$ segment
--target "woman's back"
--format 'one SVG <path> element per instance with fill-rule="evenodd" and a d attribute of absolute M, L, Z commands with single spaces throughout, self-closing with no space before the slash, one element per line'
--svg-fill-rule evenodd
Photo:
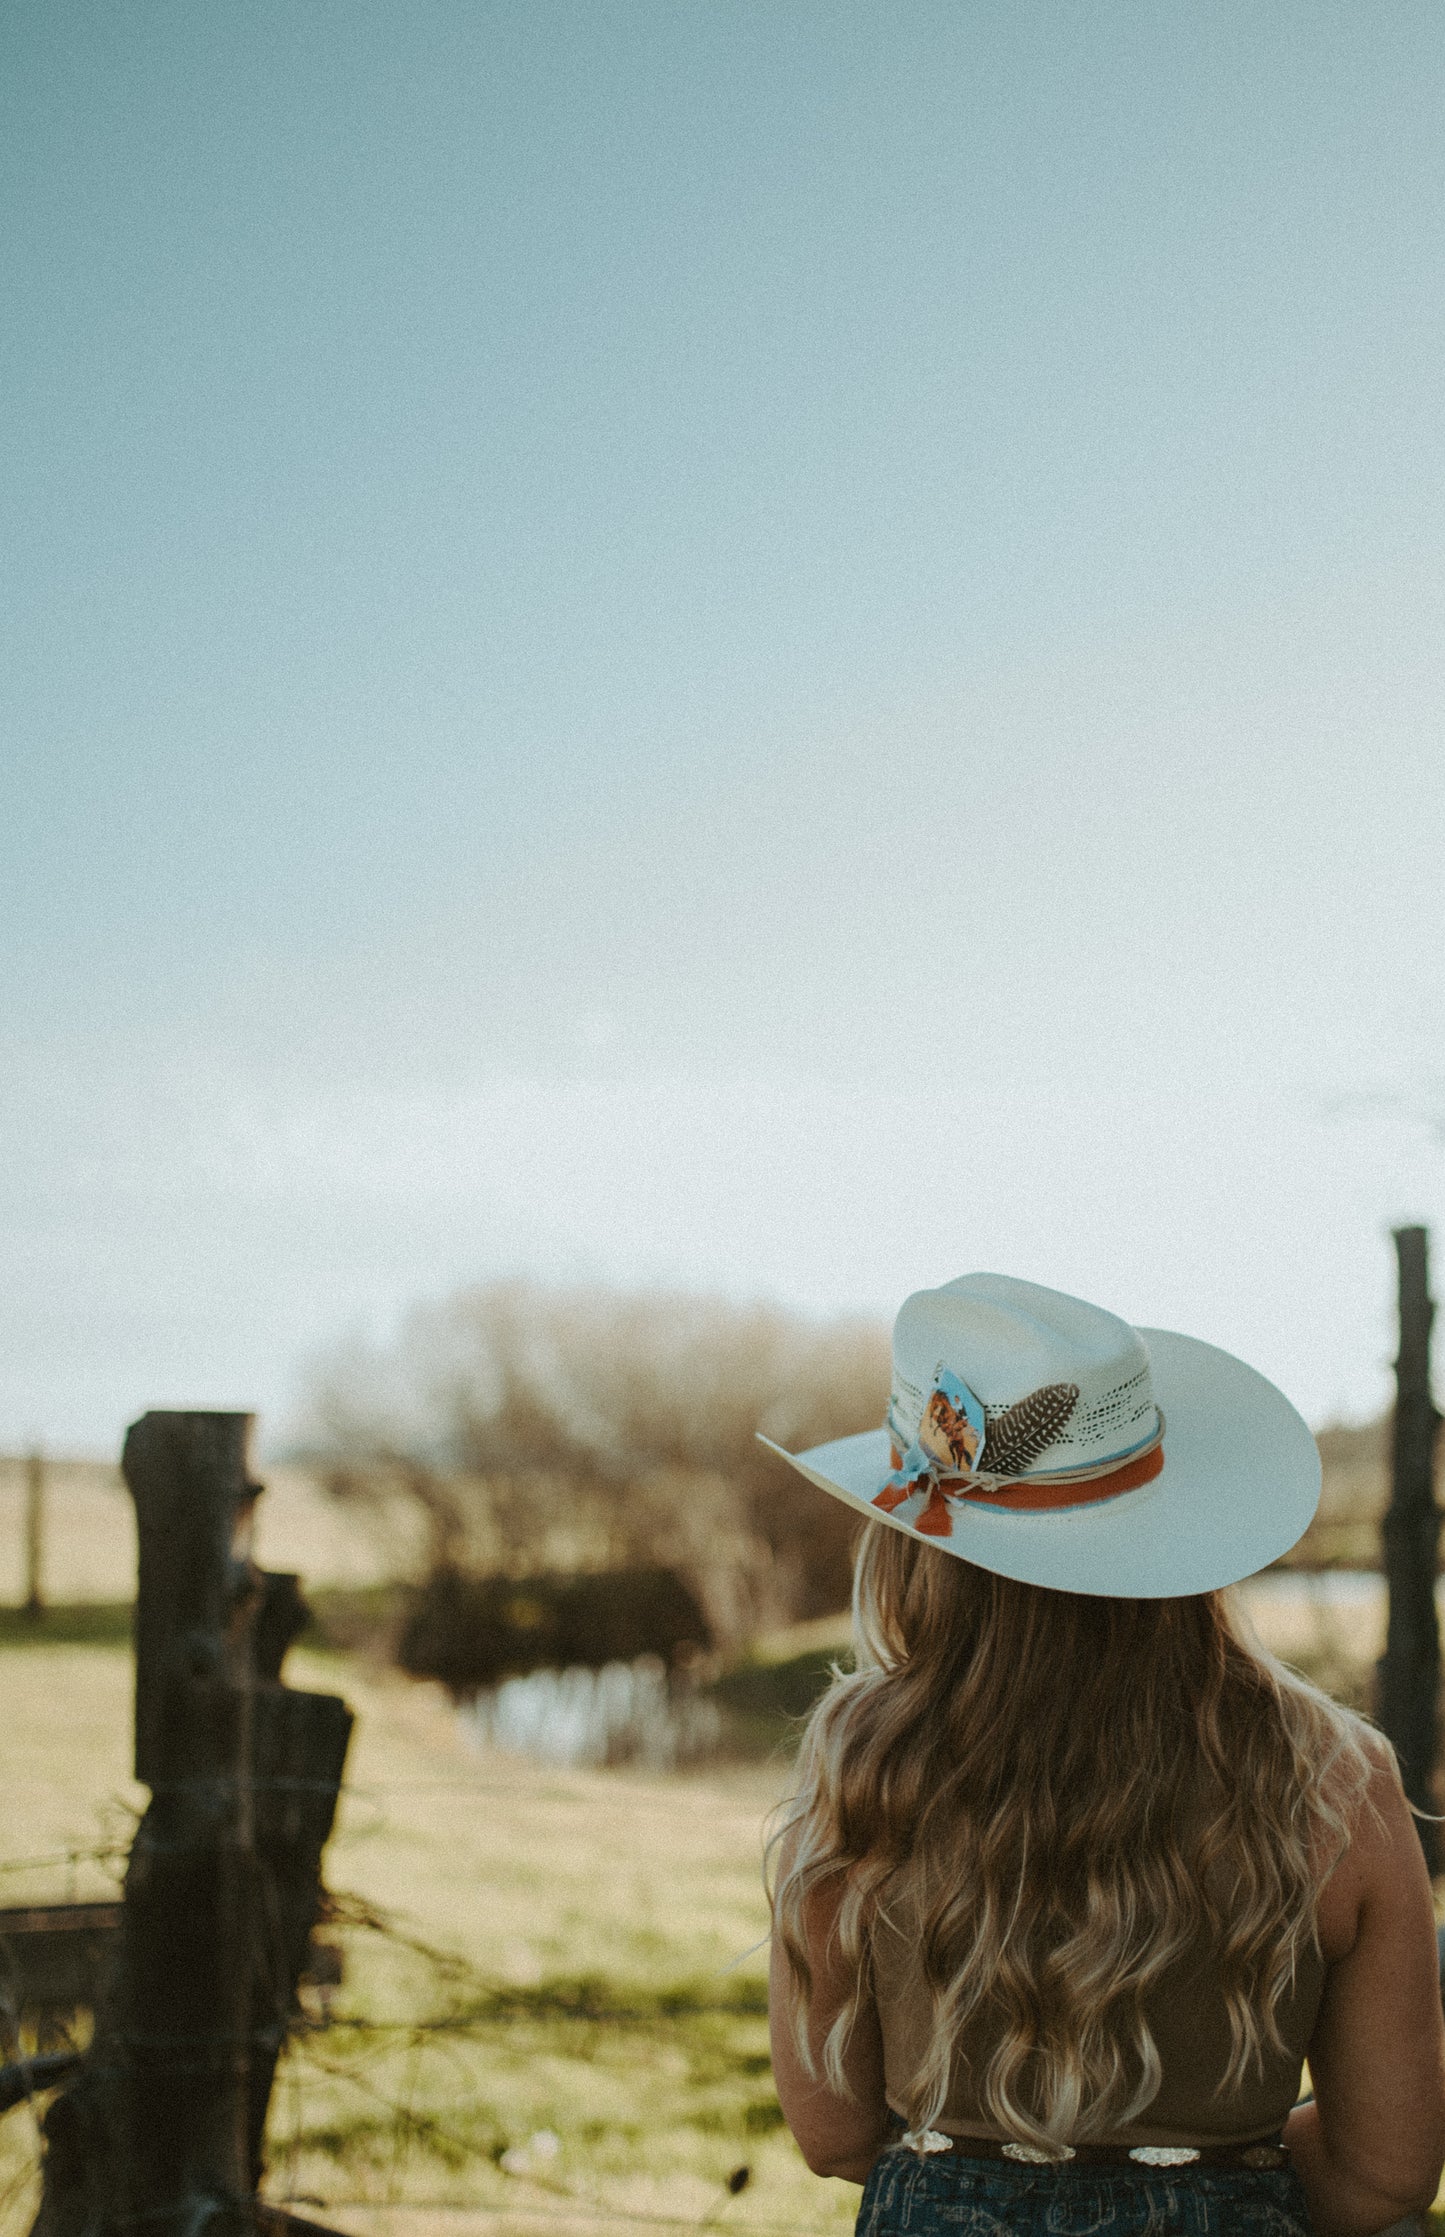
<path fill-rule="evenodd" d="M 1121 2138 L 1163 2144 L 1256 2137 L 1278 2128 L 1293 2102 L 1323 1983 L 1314 1919 L 1318 1887 L 1342 1852 L 1371 1770 L 1360 1723 L 1262 1654 L 1219 1595 L 1144 1602 L 1043 1590 L 953 1562 L 880 1531 L 859 1556 L 862 1669 L 837 1683 L 810 1730 L 795 1846 L 778 1892 L 785 1946 L 807 1889 L 846 1880 L 839 1924 L 880 2015 L 890 2102 L 911 2129 L 1003 2137 L 1045 2153 Z"/>
<path fill-rule="evenodd" d="M 870 2177 L 863 2218 L 872 2234 L 969 2224 L 1063 2230 L 1075 2211 L 1141 2233 L 1197 2227 L 1211 2183 L 1230 2192 L 1222 2228 L 1249 2226 L 1249 2199 L 1274 2229 L 1306 2226 L 1302 2178 L 1322 2233 L 1360 2237 L 1426 2202 L 1445 2153 L 1445 2062 L 1430 1888 L 1392 1755 L 1367 1726 L 1270 1657 L 1237 1618 L 1227 1587 L 1303 1529 L 1318 1489 L 1318 1458 L 1303 1422 L 1262 1377 L 1194 1339 L 1136 1330 L 1076 1300 L 987 1274 L 914 1295 L 897 1316 L 889 1427 L 797 1457 L 804 1474 L 869 1515 L 855 1568 L 855 1672 L 838 1675 L 811 1720 L 778 1839 L 773 1948 L 774 2065 L 787 2120 L 819 2171 Z M 1144 2168 L 1190 2169 L 1179 2196 L 1138 2189 Z M 1293 2108 L 1306 2053 L 1318 2103 Z"/>
<path fill-rule="evenodd" d="M 1299 2095 L 1301 2070 L 1318 2017 L 1325 1981 L 1324 1960 L 1314 1943 L 1306 1943 L 1276 2015 L 1277 2039 L 1262 2042 L 1259 2060 L 1243 2074 L 1234 2073 L 1230 2016 L 1212 1936 L 1203 1928 L 1142 1997 L 1143 2016 L 1158 2055 L 1158 2090 L 1142 2115 L 1103 2130 L 1097 2141 L 1132 2146 L 1178 2146 L 1250 2142 L 1279 2134 Z M 886 2091 L 890 2105 L 902 2111 L 928 2055 L 932 2021 L 931 1998 L 920 1953 L 919 1919 L 906 1896 L 876 1921 L 871 1940 L 873 1990 L 882 2040 Z M 985 2001 L 961 2032 L 948 2092 L 930 2126 L 952 2136 L 995 2137 L 1001 2134 L 979 2088 L 1007 2023 L 990 1999 Z"/>
<path fill-rule="evenodd" d="M 819 2139 L 819 2171 L 872 2173 L 863 2220 L 875 2237 L 905 2226 L 921 2234 L 958 2218 L 943 2151 L 951 2140 L 1009 2154 L 1017 2167 L 1054 2160 L 1048 2179 L 1073 2186 L 1035 2202 L 1050 2228 L 1065 2229 L 1070 2212 L 1155 2211 L 1141 2190 L 1113 2196 L 1099 2160 L 1139 2151 L 1251 2169 L 1250 2152 L 1284 2136 L 1294 2171 L 1259 2173 L 1259 2183 L 1305 2184 L 1320 2237 L 1358 2237 L 1420 2207 L 1445 2149 L 1445 2037 L 1435 1976 L 1432 1893 L 1392 1755 L 1378 1736 L 1286 1675 L 1283 1696 L 1263 1695 L 1234 1752 L 1235 1778 L 1185 1782 L 1154 1831 L 1155 1856 L 1110 1846 L 1129 1827 L 1098 1793 L 1029 1793 L 1028 1750 L 1015 1751 L 1005 1807 L 975 1821 L 957 1794 L 949 1855 L 869 1851 L 864 1798 L 872 1783 L 844 1748 L 805 1769 L 804 1787 L 858 1852 L 808 1879 L 805 1813 L 784 1834 L 774 1955 L 776 2072 L 794 2133 Z M 1273 1759 L 1273 1816 L 1255 1854 L 1246 1801 L 1282 1731 L 1291 1748 Z M 802 2041 L 780 2016 L 799 2001 L 789 1938 L 809 1972 Z M 1078 1703 L 1085 1751 L 1108 1744 L 1089 1724 L 1108 1690 L 1096 1682 Z M 1270 2207 L 1277 2236 L 1308 2226 L 1281 2192 Z M 930 1568 L 957 1594 L 1016 1590 Z M 904 1571 L 908 1554 L 877 1539 L 873 1557 Z M 896 1723 L 887 1737 L 895 1776 L 908 1759 Z M 1317 2102 L 1295 2105 L 1306 2057 Z M 915 1826 L 930 1819 L 916 1785 L 906 1805 Z M 1051 1595 L 1050 1622 L 1067 1617 L 1063 1596 Z M 1115 2110 L 1099 2119 L 1100 2076 Z M 812 1744 L 827 1749 L 826 1718 Z"/>

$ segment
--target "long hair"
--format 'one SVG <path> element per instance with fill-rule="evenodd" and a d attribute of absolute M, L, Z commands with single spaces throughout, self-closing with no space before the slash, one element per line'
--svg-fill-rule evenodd
<path fill-rule="evenodd" d="M 1226 1593 L 1158 1600 L 1112 1599 L 1034 1587 L 1001 1577 L 873 1522 L 859 1545 L 854 1586 L 855 1672 L 837 1672 L 806 1728 L 795 1788 L 772 1833 L 774 1930 L 786 1955 L 798 2052 L 811 2072 L 805 1910 L 824 1891 L 836 1897 L 836 1945 L 855 1988 L 823 2041 L 822 2068 L 831 2086 L 846 2093 L 842 2056 L 871 1983 L 872 1936 L 885 1917 L 906 1915 L 932 2003 L 931 2043 L 902 2110 L 917 2130 L 942 2116 L 963 2032 L 987 2004 L 992 2053 L 973 2080 L 979 2104 L 1007 2137 L 1046 2150 L 1111 2131 L 1144 2115 L 1162 2080 L 1144 1998 L 1205 1936 L 1230 2018 L 1231 2060 L 1222 2088 L 1236 2087 L 1282 2042 L 1277 2018 L 1301 1957 L 1315 1944 L 1316 1894 L 1342 1854 L 1371 1770 L 1360 1722 L 1265 1652 Z"/>

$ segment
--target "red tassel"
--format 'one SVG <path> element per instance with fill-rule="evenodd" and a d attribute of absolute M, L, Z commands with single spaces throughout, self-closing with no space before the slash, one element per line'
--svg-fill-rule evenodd
<path fill-rule="evenodd" d="M 942 1490 L 935 1484 L 931 1491 L 927 1505 L 916 1521 L 914 1527 L 919 1533 L 940 1537 L 950 1537 L 952 1533 L 952 1517 Z"/>

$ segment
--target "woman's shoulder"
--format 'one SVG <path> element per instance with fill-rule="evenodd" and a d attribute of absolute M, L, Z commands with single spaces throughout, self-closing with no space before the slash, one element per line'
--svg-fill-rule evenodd
<path fill-rule="evenodd" d="M 1420 1852 L 1415 1819 L 1405 1796 L 1395 1751 L 1383 1734 L 1362 1719 L 1351 1717 L 1352 1735 L 1365 1761 L 1366 1772 L 1340 1800 L 1342 1846 L 1320 1889 L 1317 1918 L 1321 1949 L 1327 1963 L 1338 1963 L 1354 1947 L 1365 1907 L 1373 1903 L 1389 1903 L 1402 1886 L 1412 1885 L 1419 1872 Z"/>

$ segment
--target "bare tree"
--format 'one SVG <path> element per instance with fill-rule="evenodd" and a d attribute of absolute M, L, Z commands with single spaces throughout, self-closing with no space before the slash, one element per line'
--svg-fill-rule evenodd
<path fill-rule="evenodd" d="M 695 1580 L 721 1636 L 736 1637 L 757 1625 L 830 1611 L 846 1602 L 852 1522 L 844 1509 L 804 1486 L 756 1441 L 757 1429 L 794 1448 L 880 1424 L 887 1400 L 888 1331 L 861 1318 L 818 1323 L 777 1308 L 677 1293 L 625 1293 L 514 1282 L 470 1290 L 414 1315 L 394 1346 L 334 1356 L 314 1382 L 312 1439 L 339 1497 L 408 1499 L 425 1513 L 432 1566 L 510 1569 L 667 1562 Z"/>

